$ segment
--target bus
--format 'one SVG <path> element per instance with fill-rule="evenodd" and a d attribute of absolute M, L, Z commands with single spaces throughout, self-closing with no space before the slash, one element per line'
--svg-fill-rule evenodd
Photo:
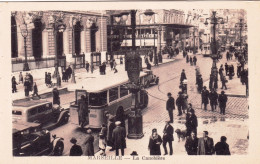
<path fill-rule="evenodd" d="M 202 46 L 202 55 L 205 57 L 207 57 L 211 55 L 212 54 L 211 50 L 210 43 L 204 43 Z"/>
<path fill-rule="evenodd" d="M 88 126 L 86 127 L 95 129 L 100 128 L 103 123 L 107 123 L 107 115 L 109 114 L 115 116 L 118 110 L 124 110 L 124 114 L 129 114 L 131 110 L 132 100 L 132 95 L 126 86 L 129 82 L 126 72 L 118 73 L 111 76 L 105 76 L 98 79 L 89 79 L 88 81 L 82 82 L 79 84 L 75 84 L 76 88 L 75 88 L 75 101 L 70 104 L 70 115 L 71 123 L 79 125 L 78 106 L 78 101 L 81 97 L 81 95 L 85 95 L 88 106 L 89 113 L 86 119 L 89 124 L 82 126 Z M 148 106 L 148 93 L 142 88 L 138 97 L 141 110 L 142 109 Z M 139 83 L 144 86 L 147 73 L 143 72 L 140 72 Z M 71 88 L 68 89 L 71 90 Z"/>

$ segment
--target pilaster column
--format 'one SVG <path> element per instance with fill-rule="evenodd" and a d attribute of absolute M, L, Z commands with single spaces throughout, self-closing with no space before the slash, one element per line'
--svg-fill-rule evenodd
<path fill-rule="evenodd" d="M 91 29 L 90 28 L 86 28 L 86 38 L 85 36 L 86 40 L 86 52 L 89 53 L 91 52 Z"/>
<path fill-rule="evenodd" d="M 46 29 L 42 31 L 42 44 L 43 48 L 42 46 L 43 50 L 43 56 L 48 56 L 49 54 L 48 47 L 49 49 L 48 44 L 48 32 Z"/>
<path fill-rule="evenodd" d="M 21 31 L 19 27 L 17 27 L 17 35 L 18 49 L 18 57 L 24 57 L 25 56 L 24 47 L 24 39 L 21 34 Z"/>
<path fill-rule="evenodd" d="M 81 31 L 80 35 L 81 35 L 80 39 L 81 37 L 81 55 L 84 51 L 84 53 L 88 52 L 86 50 L 86 33 L 85 28 Z"/>
<path fill-rule="evenodd" d="M 69 30 L 66 29 L 63 33 L 63 50 L 65 55 L 69 54 Z"/>
<path fill-rule="evenodd" d="M 98 21 L 96 23 L 98 27 L 98 31 L 96 33 L 96 44 L 95 42 L 96 46 L 96 51 L 101 51 L 101 25 L 100 18 L 98 18 Z"/>
<path fill-rule="evenodd" d="M 26 39 L 27 53 L 27 57 L 29 57 L 33 56 L 33 52 L 32 37 L 32 29 L 28 29 L 28 35 Z"/>

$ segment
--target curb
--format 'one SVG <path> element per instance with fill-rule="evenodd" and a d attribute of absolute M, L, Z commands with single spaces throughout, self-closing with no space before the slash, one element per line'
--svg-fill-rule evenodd
<path fill-rule="evenodd" d="M 52 96 L 52 91 L 50 91 L 43 93 L 39 94 L 39 96 L 42 98 L 40 99 L 48 98 Z M 32 97 L 27 97 L 25 98 L 13 100 L 13 103 L 17 103 L 26 101 L 30 101 Z M 65 94 L 69 92 L 67 88 L 68 87 L 63 87 L 65 88 L 58 88 L 59 94 L 62 95 L 60 94 Z"/>

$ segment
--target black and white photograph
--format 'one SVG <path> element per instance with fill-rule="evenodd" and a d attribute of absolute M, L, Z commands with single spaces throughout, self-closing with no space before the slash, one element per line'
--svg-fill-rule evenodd
<path fill-rule="evenodd" d="M 10 63 L 4 63 L 10 67 L 11 72 L 7 72 L 7 77 L 11 79 L 10 90 L 6 90 L 11 100 L 11 108 L 6 110 L 10 113 L 12 122 L 9 131 L 12 158 L 39 156 L 86 156 L 90 159 L 133 160 L 171 160 L 180 155 L 186 158 L 197 156 L 231 157 L 249 155 L 251 143 L 251 134 L 250 127 L 258 128 L 259 123 L 251 123 L 249 115 L 249 103 L 256 90 L 252 90 L 249 78 L 252 69 L 256 69 L 256 64 L 248 61 L 257 59 L 251 54 L 249 37 L 255 37 L 250 34 L 249 15 L 249 9 L 244 7 L 236 8 L 223 5 L 219 8 L 198 6 L 193 7 L 193 1 L 188 8 L 176 5 L 161 7 L 154 2 L 153 5 L 145 5 L 140 8 L 127 7 L 117 8 L 91 6 L 86 9 L 82 8 L 56 8 L 37 9 L 14 8 L 8 13 L 10 22 L 8 31 L 10 52 L 2 56 L 10 58 Z M 81 5 L 88 5 L 87 1 Z"/>

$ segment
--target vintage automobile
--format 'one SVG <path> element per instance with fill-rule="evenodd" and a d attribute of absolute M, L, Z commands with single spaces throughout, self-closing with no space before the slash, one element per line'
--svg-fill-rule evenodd
<path fill-rule="evenodd" d="M 63 152 L 64 148 L 63 138 L 57 137 L 53 134 L 53 139 L 51 142 L 51 136 L 49 131 L 47 130 L 42 130 L 39 125 L 40 124 L 27 122 L 28 123 L 13 123 L 13 156 L 40 156 L 44 155 L 55 156 L 61 156 Z"/>
<path fill-rule="evenodd" d="M 31 123 L 38 123 L 41 128 L 44 129 L 50 130 L 58 126 L 60 126 L 67 123 L 69 119 L 69 110 L 61 107 L 57 105 L 52 105 L 52 102 L 42 99 L 38 100 L 34 100 L 22 102 L 13 103 L 12 116 L 13 122 L 20 124 Z"/>
<path fill-rule="evenodd" d="M 147 74 L 144 79 L 144 87 L 146 88 L 150 87 L 151 84 L 155 84 L 158 85 L 159 81 L 159 77 L 153 74 L 153 71 L 151 70 L 144 69 L 144 72 Z"/>

